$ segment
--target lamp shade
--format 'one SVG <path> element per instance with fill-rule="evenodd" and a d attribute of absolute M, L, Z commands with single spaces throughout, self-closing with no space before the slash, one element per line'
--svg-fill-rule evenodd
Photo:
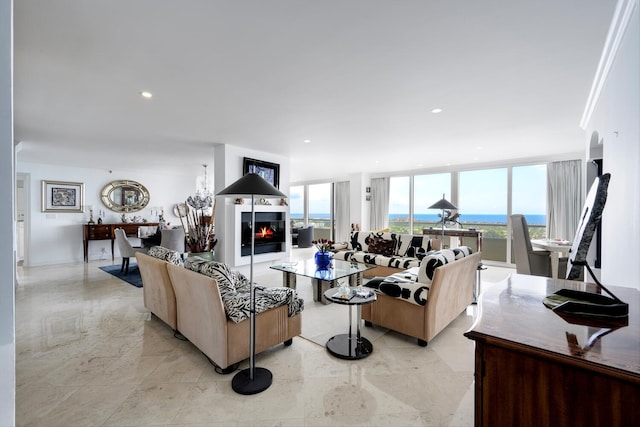
<path fill-rule="evenodd" d="M 288 197 L 283 193 L 281 192 L 259 175 L 254 173 L 250 173 L 245 175 L 216 194 L 220 196 L 245 196 L 249 195 L 273 197 Z"/>
<path fill-rule="evenodd" d="M 429 209 L 457 209 L 458 208 L 444 198 L 444 193 L 443 196 L 440 200 L 429 207 Z"/>

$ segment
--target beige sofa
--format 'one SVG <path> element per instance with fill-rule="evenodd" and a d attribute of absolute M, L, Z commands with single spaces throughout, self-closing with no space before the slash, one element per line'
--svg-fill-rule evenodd
<path fill-rule="evenodd" d="M 218 284 L 214 278 L 145 254 L 136 254 L 143 282 L 143 291 L 145 307 L 175 330 L 180 333 L 207 356 L 216 367 L 217 373 L 228 373 L 235 370 L 235 364 L 249 357 L 249 318 L 236 323 L 228 318 Z M 282 343 L 290 346 L 293 337 L 301 334 L 301 313 L 289 317 L 287 304 L 277 307 L 268 309 L 256 315 L 256 353 Z"/>
<path fill-rule="evenodd" d="M 143 283 L 143 295 L 145 307 L 154 315 L 163 321 L 173 329 L 177 331 L 177 318 L 176 299 L 173 287 L 167 270 L 168 262 L 143 253 L 136 253 L 136 258 Z"/>
<path fill-rule="evenodd" d="M 418 344 L 424 346 L 465 310 L 473 302 L 473 294 L 477 268 L 481 261 L 481 253 L 478 252 L 439 266 L 430 260 L 431 256 L 425 257 L 420 267 L 418 275 L 418 282 L 412 285 L 406 284 L 409 289 L 403 289 L 405 299 L 391 296 L 378 292 L 377 299 L 373 304 L 362 305 L 362 318 L 368 327 L 372 324 L 384 327 L 417 338 Z M 422 296 L 418 292 L 425 291 L 428 287 L 428 292 L 424 306 L 407 301 L 420 301 Z M 372 280 L 368 285 L 376 287 Z M 402 287 L 403 283 L 398 283 L 398 288 Z"/>
<path fill-rule="evenodd" d="M 168 271 L 176 294 L 178 330 L 216 365 L 223 370 L 245 359 L 250 356 L 249 339 L 249 319 L 236 323 L 228 319 L 225 313 L 225 309 L 216 280 L 208 276 L 178 266 L 168 265 Z M 256 314 L 256 352 L 258 353 L 281 343 L 290 345 L 293 337 L 301 334 L 301 313 L 288 318 L 288 307 L 284 305 Z"/>

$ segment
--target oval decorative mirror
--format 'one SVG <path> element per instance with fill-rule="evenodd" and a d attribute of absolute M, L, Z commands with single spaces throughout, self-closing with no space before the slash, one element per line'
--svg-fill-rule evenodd
<path fill-rule="evenodd" d="M 148 205 L 150 198 L 149 193 L 145 186 L 135 181 L 129 180 L 119 180 L 117 181 L 112 181 L 103 188 L 101 194 L 101 198 L 104 205 L 109 209 L 115 212 L 122 213 L 128 213 L 140 211 Z"/>

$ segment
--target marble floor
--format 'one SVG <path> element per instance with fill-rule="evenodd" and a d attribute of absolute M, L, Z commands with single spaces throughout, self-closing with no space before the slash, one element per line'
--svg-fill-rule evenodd
<path fill-rule="evenodd" d="M 278 346 L 257 356 L 256 365 L 270 369 L 274 378 L 272 386 L 258 395 L 244 396 L 233 393 L 230 383 L 233 375 L 218 375 L 204 356 L 190 343 L 176 339 L 166 325 L 148 313 L 143 305 L 142 291 L 100 270 L 97 266 L 111 264 L 111 260 L 18 269 L 19 285 L 16 292 L 16 422 L 18 426 L 323 426 L 473 426 L 473 343 L 462 335 L 472 324 L 477 307 L 472 306 L 424 348 L 417 345 L 414 340 L 393 332 L 385 333 L 375 339 L 373 355 L 360 361 L 346 361 L 331 357 L 323 346 L 303 337 L 295 337 L 291 347 Z M 483 274 L 483 287 L 499 281 L 514 270 L 490 266 Z M 265 266 L 257 266 L 254 274 L 257 282 L 281 280 L 279 274 Z M 311 257 L 313 249 L 293 249 L 292 260 Z M 312 310 L 314 302 L 305 299 L 306 310 Z M 303 336 L 305 329 L 305 317 L 303 312 Z M 249 366 L 245 360 L 239 368 Z"/>

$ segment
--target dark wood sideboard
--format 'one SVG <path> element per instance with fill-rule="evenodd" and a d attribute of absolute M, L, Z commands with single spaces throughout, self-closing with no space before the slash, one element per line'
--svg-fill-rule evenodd
<path fill-rule="evenodd" d="M 127 235 L 137 237 L 138 235 L 138 228 L 141 226 L 157 226 L 159 223 L 122 223 L 108 224 L 104 223 L 102 224 L 85 224 L 83 227 L 83 240 L 84 262 L 88 262 L 88 253 L 89 241 L 94 240 L 111 240 L 111 247 L 112 261 L 114 258 L 115 229 L 120 228 L 124 229 Z"/>
<path fill-rule="evenodd" d="M 640 293 L 637 289 L 606 286 L 631 307 L 627 320 L 611 326 L 559 315 L 542 305 L 544 297 L 562 288 L 568 288 L 598 292 L 600 288 L 593 284 L 517 274 L 486 290 L 479 299 L 479 315 L 471 329 L 464 335 L 475 341 L 475 426 L 640 426 Z"/>

